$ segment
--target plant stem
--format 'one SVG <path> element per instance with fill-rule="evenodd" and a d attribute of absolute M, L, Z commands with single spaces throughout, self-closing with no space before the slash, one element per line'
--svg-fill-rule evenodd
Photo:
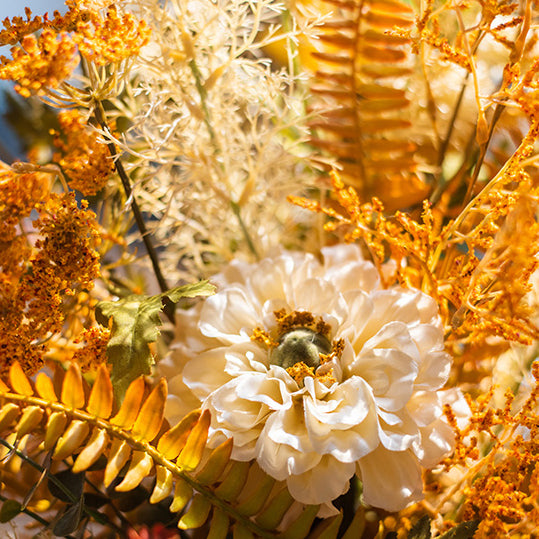
<path fill-rule="evenodd" d="M 484 144 L 481 145 L 480 154 L 475 164 L 474 172 L 470 182 L 462 204 L 464 208 L 471 199 L 476 182 L 487 151 L 488 146 L 491 140 L 495 126 L 501 115 L 505 107 L 502 104 L 498 104 L 495 109 L 489 129 L 488 137 Z"/>
<path fill-rule="evenodd" d="M 71 501 L 73 503 L 77 503 L 78 501 L 70 490 L 51 473 L 32 459 L 2 438 L 0 438 L 0 445 L 2 445 L 26 462 L 41 473 L 46 472 L 48 480 L 55 484 Z M 112 522 L 103 514 L 88 508 L 84 504 L 83 511 L 88 517 L 93 518 L 96 522 L 105 526 L 109 526 L 117 532 L 122 532 L 121 528 L 120 528 Z"/>
<path fill-rule="evenodd" d="M 128 199 L 131 198 L 131 207 L 137 227 L 140 233 L 146 249 L 151 261 L 154 273 L 158 282 L 161 292 L 165 292 L 169 289 L 160 267 L 157 253 L 152 243 L 140 209 L 133 194 L 129 177 L 118 154 L 117 148 L 112 138 L 106 119 L 103 107 L 101 101 L 96 101 L 94 111 L 95 118 L 107 137 L 107 146 L 112 157 L 113 157 L 116 170 L 121 180 L 124 191 Z M 165 298 L 164 305 L 164 312 L 171 322 L 174 323 L 174 305 Z"/>
<path fill-rule="evenodd" d="M 195 85 L 199 94 L 201 106 L 203 113 L 203 118 L 216 154 L 221 152 L 215 131 L 212 125 L 210 112 L 207 103 L 208 92 L 203 82 L 202 75 L 194 58 L 188 63 L 195 81 Z M 241 209 L 238 203 L 229 198 L 232 210 L 237 219 L 249 249 L 258 261 L 260 259 L 248 230 L 241 216 Z M 220 165 L 221 171 L 224 172 L 222 164 Z"/>
<path fill-rule="evenodd" d="M 50 522 L 44 519 L 36 513 L 26 508 L 20 510 L 22 511 L 20 512 L 24 513 L 38 522 L 44 526 L 48 528 L 50 526 Z M 4 502 L 10 500 L 10 498 L 8 498 L 0 494 L 0 501 Z M 66 537 L 71 538 L 71 535 Z"/>
<path fill-rule="evenodd" d="M 219 148 L 217 138 L 210 120 L 210 115 L 207 103 L 207 92 L 202 79 L 202 75 L 194 58 L 188 64 L 195 80 L 195 85 L 199 94 L 202 109 L 204 117 L 204 122 L 208 130 L 212 144 L 217 152 L 219 152 Z"/>
<path fill-rule="evenodd" d="M 249 249 L 253 254 L 257 260 L 261 260 L 255 246 L 245 224 L 241 216 L 240 210 L 240 206 L 235 202 L 231 201 L 230 203 L 233 211 L 237 218 L 243 233 Z"/>

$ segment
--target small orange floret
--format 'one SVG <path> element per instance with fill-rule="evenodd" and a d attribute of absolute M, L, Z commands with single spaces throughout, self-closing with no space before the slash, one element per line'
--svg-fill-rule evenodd
<path fill-rule="evenodd" d="M 16 81 L 16 89 L 24 98 L 34 94 L 41 95 L 45 94 L 48 88 L 57 88 L 61 82 L 69 78 L 79 61 L 76 53 L 77 49 L 72 37 L 64 33 L 58 34 L 51 29 L 44 29 L 40 36 L 36 38 L 33 34 L 25 36 L 22 40 L 22 47 L 13 47 L 12 52 L 13 60 L 2 57 L 2 65 L 0 69 L 0 79 Z"/>

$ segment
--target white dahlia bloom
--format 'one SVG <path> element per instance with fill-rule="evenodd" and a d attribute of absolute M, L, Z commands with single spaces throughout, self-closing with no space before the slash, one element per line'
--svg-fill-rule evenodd
<path fill-rule="evenodd" d="M 434 300 L 418 290 L 400 288 L 380 289 L 376 267 L 362 259 L 358 246 L 341 245 L 323 250 L 323 265 L 312 255 L 287 252 L 252 265 L 235 261 L 214 279 L 219 291 L 193 309 L 178 313 L 177 334 L 170 356 L 161 363 L 161 371 L 169 380 L 168 418 L 173 422 L 198 405 L 211 411 L 210 447 L 232 437 L 234 442 L 232 457 L 243 462 L 255 459 L 263 470 L 275 479 L 285 481 L 294 499 L 307 504 L 327 504 L 349 489 L 349 481 L 356 473 L 363 483 L 363 502 L 393 512 L 422 497 L 421 467 L 433 467 L 452 447 L 452 430 L 443 420 L 440 388 L 444 385 L 450 369 L 450 357 L 444 350 L 442 326 Z"/>

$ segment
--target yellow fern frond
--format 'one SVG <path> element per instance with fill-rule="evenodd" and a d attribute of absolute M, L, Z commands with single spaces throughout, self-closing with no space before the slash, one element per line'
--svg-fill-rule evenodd
<path fill-rule="evenodd" d="M 415 145 L 410 141 L 409 130 L 411 123 L 408 97 L 403 87 L 404 78 L 412 72 L 408 52 L 410 41 L 392 30 L 409 28 L 413 22 L 413 11 L 409 5 L 398 0 L 322 0 L 336 8 L 336 16 L 321 25 L 323 50 L 313 53 L 319 63 L 312 89 L 315 107 L 321 110 L 319 118 L 311 124 L 316 134 L 312 139 L 313 144 L 337 158 L 345 183 L 354 186 L 362 199 L 367 200 L 374 196 L 380 198 L 388 210 L 407 207 L 418 202 L 427 196 L 429 188 L 416 173 L 417 164 L 414 157 Z"/>
<path fill-rule="evenodd" d="M 7 450 L 0 469 L 2 477 L 14 477 L 24 460 L 35 461 L 40 452 L 46 452 L 52 459 L 51 464 L 40 469 L 42 478 L 47 475 L 54 480 L 53 470 L 64 461 L 72 473 L 83 477 L 101 459 L 102 463 L 91 479 L 96 484 L 96 472 L 103 488 L 112 488 L 119 493 L 132 491 L 144 482 L 151 485 L 150 503 L 155 504 L 168 501 L 171 513 L 181 513 L 177 526 L 182 529 L 206 527 L 209 537 L 225 537 L 230 530 L 251 537 L 302 539 L 311 533 L 318 506 L 309 506 L 300 510 L 296 518 L 285 531 L 277 529 L 295 502 L 283 483 L 268 476 L 254 463 L 231 461 L 233 442 L 230 438 L 212 450 L 206 446 L 211 417 L 208 411 L 195 410 L 171 428 L 163 428 L 163 414 L 167 393 L 167 384 L 163 378 L 147 396 L 142 378 L 135 380 L 128 388 L 120 409 L 113 415 L 114 401 L 113 389 L 107 369 L 102 365 L 90 390 L 74 363 L 65 374 L 60 388 L 56 390 L 52 380 L 42 373 L 31 383 L 18 364 L 13 364 L 9 374 L 9 387 L 4 384 L 0 387 L 0 428 L 5 437 L 0 442 Z M 81 491 L 78 496 L 72 493 L 61 501 L 68 503 L 61 529 L 79 524 L 73 515 L 80 508 L 79 521 L 85 509 Z M 319 537 L 336 538 L 341 515 L 322 524 Z M 99 521 L 100 513 L 86 514 Z M 24 453 L 24 447 L 34 447 L 28 455 Z M 11 494 L 8 480 L 3 491 Z"/>

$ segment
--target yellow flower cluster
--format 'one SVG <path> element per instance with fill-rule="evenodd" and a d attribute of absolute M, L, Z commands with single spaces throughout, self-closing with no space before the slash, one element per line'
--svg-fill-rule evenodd
<path fill-rule="evenodd" d="M 150 30 L 143 20 L 138 21 L 132 14 L 119 15 L 115 7 L 111 6 L 107 12 L 106 17 L 102 18 L 98 13 L 92 11 L 91 21 L 78 23 L 74 39 L 78 45 L 80 54 L 87 60 L 101 66 L 111 63 L 118 63 L 132 56 L 139 54 L 141 48 L 149 42 Z"/>
<path fill-rule="evenodd" d="M 76 290 L 92 288 L 94 279 L 99 275 L 99 260 L 94 248 L 98 240 L 94 213 L 87 210 L 87 204 L 83 201 L 79 209 L 73 193 L 61 195 L 49 193 L 49 187 L 46 176 L 37 173 L 19 175 L 5 170 L 0 183 L 0 216 L 2 220 L 1 232 L 0 285 L 0 312 L 4 313 L 0 320 L 0 371 L 4 372 L 15 361 L 19 361 L 26 371 L 34 372 L 41 366 L 47 347 L 46 343 L 50 335 L 61 330 L 64 319 L 62 308 L 63 297 L 74 294 Z M 38 210 L 39 218 L 31 224 L 40 233 L 33 246 L 27 237 L 31 227 L 29 218 L 31 210 Z"/>
<path fill-rule="evenodd" d="M 4 19 L 3 23 L 4 29 L 0 31 L 0 45 L 12 45 L 20 41 L 27 35 L 33 33 L 42 29 L 44 25 L 44 21 L 42 17 L 38 16 L 31 18 L 32 13 L 29 8 L 25 8 L 26 20 L 21 17 L 15 17 L 11 20 L 8 18 Z"/>
<path fill-rule="evenodd" d="M 472 414 L 466 428 L 458 428 L 453 412 L 447 406 L 446 414 L 456 433 L 456 447 L 454 455 L 446 460 L 446 467 L 461 466 L 464 472 L 457 486 L 466 497 L 462 520 L 481 520 L 475 537 L 507 537 L 519 532 L 531 538 L 539 525 L 539 509 L 537 502 L 539 495 L 539 421 L 538 407 L 539 389 L 539 363 L 533 365 L 534 386 L 525 402 L 515 408 L 513 395 L 509 389 L 506 393 L 504 407 L 497 407 L 492 404 L 493 390 L 468 401 Z M 486 437 L 492 449 L 486 454 L 478 450 L 478 439 Z"/>
<path fill-rule="evenodd" d="M 388 286 L 396 282 L 422 289 L 438 300 L 441 314 L 448 329 L 447 344 L 455 347 L 455 363 L 471 361 L 479 363 L 481 356 L 477 349 L 482 349 L 482 355 L 488 355 L 490 346 L 499 347 L 499 343 L 489 338 L 494 335 L 525 344 L 538 337 L 539 332 L 530 318 L 530 313 L 523 299 L 529 290 L 529 277 L 538 266 L 537 256 L 539 248 L 539 225 L 535 220 L 533 195 L 538 190 L 531 185 L 529 176 L 516 164 L 499 181 L 498 189 L 486 190 L 475 207 L 455 221 L 442 222 L 443 213 L 425 204 L 419 223 L 407 213 L 397 212 L 391 219 L 385 215 L 381 203 L 375 199 L 369 203 L 362 203 L 352 187 L 346 187 L 337 175 L 333 175 L 334 195 L 344 212 L 322 206 L 316 202 L 290 196 L 291 201 L 310 210 L 324 213 L 334 219 L 325 226 L 327 230 L 341 233 L 345 241 L 356 241 L 361 239 Z M 389 275 L 383 266 L 389 256 L 394 262 L 393 274 Z M 515 191 L 503 190 L 501 187 L 513 183 L 521 187 Z M 462 343 L 467 344 L 467 353 L 463 353 Z"/>
<path fill-rule="evenodd" d="M 31 34 L 24 37 L 21 42 L 22 48 L 15 47 L 12 51 L 13 57 L 12 61 L 2 56 L 2 65 L 0 69 L 0 79 L 17 81 L 16 90 L 24 97 L 28 97 L 33 94 L 42 95 L 47 88 L 57 88 L 62 81 L 69 77 L 79 61 L 76 55 L 76 47 L 71 37 L 64 33 L 58 34 L 50 29 L 44 29 L 39 38 Z"/>
<path fill-rule="evenodd" d="M 19 225 L 22 219 L 27 218 L 36 205 L 47 198 L 50 187 L 50 180 L 48 176 L 40 173 L 20 174 L 15 174 L 8 169 L 1 169 L 0 174 L 0 266 L 4 274 L 18 279 L 23 270 L 23 261 L 27 256 L 30 248 L 24 234 Z"/>
<path fill-rule="evenodd" d="M 39 31 L 43 29 L 52 29 L 56 31 L 65 31 L 69 32 L 74 30 L 78 22 L 88 20 L 89 12 L 78 7 L 78 0 L 66 0 L 65 4 L 70 8 L 63 16 L 59 12 L 55 10 L 53 19 L 49 19 L 47 13 L 42 17 L 38 15 L 32 18 L 32 12 L 29 8 L 25 8 L 26 19 L 16 16 L 11 19 L 7 18 L 2 22 L 4 29 L 0 31 L 0 45 L 14 45 L 22 41 L 25 36 Z"/>
<path fill-rule="evenodd" d="M 98 141 L 96 133 L 88 126 L 86 118 L 75 109 L 59 112 L 58 119 L 61 130 L 53 133 L 55 137 L 54 143 L 59 152 L 54 154 L 53 161 L 57 162 L 67 176 L 70 186 L 86 196 L 93 196 L 104 187 L 115 169 L 106 145 Z"/>
<path fill-rule="evenodd" d="M 106 350 L 108 342 L 110 338 L 110 330 L 102 327 L 95 326 L 83 331 L 75 340 L 75 343 L 84 342 L 84 346 L 76 350 L 71 360 L 78 364 L 82 372 L 96 371 L 101 364 L 106 364 L 107 360 Z"/>
<path fill-rule="evenodd" d="M 69 78 L 79 62 L 77 52 L 88 61 L 98 66 L 117 63 L 139 53 L 141 47 L 148 43 L 150 31 L 144 21 L 139 21 L 131 14 L 119 15 L 115 7 L 110 7 L 104 17 L 97 11 L 80 10 L 77 1 L 68 3 L 70 8 L 67 14 L 62 17 L 57 13 L 52 21 L 42 17 L 30 18 L 31 12 L 27 10 L 27 21 L 16 17 L 13 22 L 4 21 L 4 29 L 0 35 L 0 44 L 19 42 L 21 46 L 12 48 L 12 59 L 1 56 L 0 79 L 17 81 L 16 90 L 25 98 L 33 94 L 42 95 L 49 89 L 54 89 Z M 41 29 L 41 33 L 38 38 L 32 33 Z"/>
<path fill-rule="evenodd" d="M 45 273 L 54 274 L 54 279 L 56 283 L 56 291 L 72 295 L 74 286 L 80 286 L 84 288 L 91 288 L 94 280 L 99 272 L 99 263 L 98 256 L 94 249 L 99 240 L 99 234 L 96 228 L 95 214 L 87 209 L 88 203 L 84 200 L 78 205 L 73 192 L 59 195 L 53 193 L 40 210 L 41 214 L 33 226 L 40 231 L 40 236 L 35 245 L 39 252 L 32 259 L 33 266 L 42 268 Z"/>

